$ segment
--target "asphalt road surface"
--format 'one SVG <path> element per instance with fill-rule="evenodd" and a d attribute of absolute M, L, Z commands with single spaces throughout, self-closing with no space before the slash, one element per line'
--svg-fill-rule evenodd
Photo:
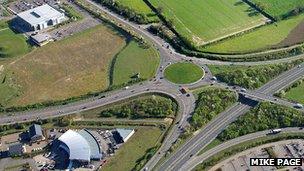
<path fill-rule="evenodd" d="M 180 86 L 173 84 L 164 79 L 163 68 L 172 63 L 189 60 L 186 56 L 175 52 L 171 47 L 166 48 L 168 44 L 160 38 L 151 34 L 145 29 L 148 26 L 140 26 L 134 23 L 130 22 L 111 12 L 90 0 L 86 0 L 91 4 L 115 18 L 120 22 L 129 26 L 135 31 L 151 41 L 159 51 L 161 59 L 160 65 L 154 79 L 130 86 L 130 88 L 111 91 L 97 97 L 90 98 L 65 105 L 50 107 L 42 109 L 7 114 L 2 116 L 0 120 L 0 124 L 10 124 L 16 122 L 26 122 L 30 120 L 41 119 L 67 115 L 103 106 L 133 97 L 147 93 L 161 93 L 169 95 L 177 101 L 180 108 L 179 113 L 173 126 L 158 152 L 152 158 L 146 165 L 149 170 L 154 167 L 159 160 L 176 140 L 181 133 L 181 129 L 188 125 L 188 119 L 194 110 L 195 104 L 195 97 L 189 92 L 189 97 L 179 92 Z M 188 141 L 162 165 L 160 170 L 178 170 L 187 161 L 202 148 L 212 141 L 227 125 L 235 120 L 239 116 L 247 112 L 252 106 L 256 105 L 256 101 L 245 98 L 241 103 L 237 104 L 220 114 L 195 136 Z M 253 95 L 265 100 L 269 99 L 272 94 L 276 91 L 296 80 L 303 74 L 303 67 L 299 67 L 285 73 L 266 85 L 249 95 Z M 184 85 L 192 88 L 210 84 L 212 75 L 206 65 L 206 64 L 229 65 L 235 64 L 240 65 L 256 65 L 268 63 L 285 62 L 296 59 L 303 58 L 304 54 L 295 57 L 271 61 L 253 62 L 244 63 L 236 62 L 230 62 L 214 61 L 203 59 L 191 58 L 192 62 L 202 67 L 207 71 L 205 77 L 194 84 Z"/>
<path fill-rule="evenodd" d="M 238 117 L 233 117 L 230 120 L 226 118 L 221 119 L 222 113 L 218 116 L 205 127 L 201 131 L 201 132 L 193 137 L 188 141 L 180 148 L 166 161 L 160 166 L 159 170 L 163 171 L 174 170 L 178 170 L 189 160 L 195 155 L 203 148 L 208 145 L 211 141 L 217 137 L 217 135 L 229 125 L 229 123 L 233 122 Z M 272 93 L 276 92 L 289 85 L 293 82 L 301 78 L 304 73 L 304 68 L 302 64 L 290 70 L 285 72 L 276 78 L 263 86 L 257 90 L 253 92 L 253 95 L 258 96 L 261 98 L 260 93 L 272 95 Z M 245 107 L 246 103 L 244 104 L 238 104 L 235 109 L 231 112 L 229 111 L 225 111 L 226 115 L 231 116 L 239 116 L 247 112 L 252 106 Z M 266 101 L 270 97 L 266 96 Z M 211 135 L 209 137 L 206 131 Z"/>
<path fill-rule="evenodd" d="M 224 150 L 241 143 L 254 140 L 260 138 L 273 135 L 272 132 L 272 130 L 265 130 L 267 131 L 263 131 L 245 135 L 231 140 L 225 142 L 209 150 L 198 156 L 196 156 L 194 157 L 182 166 L 181 171 L 188 171 L 194 169 L 195 167 L 196 166 L 204 161 L 210 157 Z M 295 127 L 293 128 L 282 128 L 282 132 L 280 133 L 304 133 L 303 129 L 301 128 Z"/>

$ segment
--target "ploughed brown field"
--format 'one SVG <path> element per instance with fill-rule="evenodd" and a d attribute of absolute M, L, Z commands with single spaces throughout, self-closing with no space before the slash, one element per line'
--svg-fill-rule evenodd
<path fill-rule="evenodd" d="M 289 46 L 297 44 L 304 42 L 304 21 L 302 21 L 298 26 L 293 29 L 290 33 L 283 41 L 276 45 L 274 46 L 277 47 L 282 47 Z"/>

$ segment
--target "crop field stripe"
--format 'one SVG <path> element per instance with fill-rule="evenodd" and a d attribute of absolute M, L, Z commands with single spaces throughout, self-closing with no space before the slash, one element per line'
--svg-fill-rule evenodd
<path fill-rule="evenodd" d="M 246 4 L 241 2 L 237 7 L 232 4 L 240 1 L 231 0 L 225 1 L 220 0 L 212 1 L 207 0 L 183 1 L 177 5 L 171 0 L 163 1 L 165 0 L 149 0 L 150 3 L 156 8 L 160 6 L 164 8 L 163 16 L 165 17 L 167 21 L 172 19 L 177 23 L 172 23 L 175 27 L 174 29 L 182 36 L 191 41 L 195 41 L 195 44 L 200 45 L 216 40 L 220 38 L 226 37 L 226 35 L 230 36 L 240 31 L 247 30 L 265 23 L 266 20 L 261 14 L 254 10 L 253 11 L 255 14 L 251 16 L 247 16 L 249 15 L 246 8 L 251 8 Z M 220 7 L 222 8 L 219 10 L 211 10 L 219 8 Z M 202 5 L 203 2 L 205 2 L 203 6 Z M 208 9 L 213 11 L 207 11 Z"/>
<path fill-rule="evenodd" d="M 267 25 L 256 29 L 250 32 L 231 38 L 209 45 L 205 47 L 201 48 L 201 50 L 209 52 L 228 53 L 239 53 L 259 51 L 272 48 L 278 44 L 288 37 L 292 30 L 298 26 L 302 22 L 304 18 L 304 14 L 285 20 L 280 21 L 274 24 Z M 283 45 L 283 47 L 287 45 Z M 297 40 L 299 42 L 301 41 Z"/>
<path fill-rule="evenodd" d="M 284 15 L 286 15 L 296 8 L 303 8 L 304 6 L 304 0 L 248 0 L 249 2 L 254 4 L 263 11 L 275 18 L 280 19 L 284 18 Z M 300 14 L 299 12 L 298 14 Z"/>

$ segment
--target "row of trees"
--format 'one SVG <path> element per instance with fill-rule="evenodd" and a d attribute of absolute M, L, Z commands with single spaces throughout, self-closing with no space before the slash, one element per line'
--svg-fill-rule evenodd
<path fill-rule="evenodd" d="M 114 116 L 120 118 L 129 118 L 127 117 L 134 118 L 162 118 L 172 116 L 176 113 L 177 109 L 177 104 L 170 99 L 166 98 L 159 97 L 153 98 L 154 97 L 150 98 L 134 100 L 125 104 L 112 108 L 104 110 L 100 114 L 101 117 L 112 117 Z"/>
<path fill-rule="evenodd" d="M 254 67 L 250 67 L 247 69 L 241 68 L 243 69 L 235 69 L 237 70 L 232 69 L 231 71 L 224 71 L 220 73 L 216 74 L 216 76 L 218 79 L 231 85 L 236 85 L 244 87 L 244 88 L 253 89 L 257 88 L 268 82 L 270 80 L 281 74 L 281 73 L 290 69 L 294 67 L 298 64 L 302 62 L 304 60 L 299 60 L 284 64 L 277 64 L 269 65 Z"/>
<path fill-rule="evenodd" d="M 215 117 L 218 114 L 223 111 L 237 101 L 237 97 L 236 94 L 230 91 L 225 89 L 215 88 L 208 88 L 200 93 L 197 101 L 196 108 L 190 122 L 192 129 L 196 130 L 200 128 Z"/>
<path fill-rule="evenodd" d="M 228 126 L 228 128 L 221 133 L 218 137 L 220 140 L 224 141 L 238 137 L 247 134 L 265 130 L 277 128 L 292 127 L 300 127 L 304 126 L 304 117 L 303 113 L 297 110 L 290 108 L 274 104 L 267 102 L 261 102 L 258 106 L 239 118 L 234 122 Z"/>

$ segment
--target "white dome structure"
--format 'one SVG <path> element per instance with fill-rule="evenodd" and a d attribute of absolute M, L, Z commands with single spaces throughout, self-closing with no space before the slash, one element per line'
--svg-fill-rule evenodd
<path fill-rule="evenodd" d="M 62 142 L 63 144 L 59 146 L 64 149 L 69 155 L 69 159 L 71 160 L 75 160 L 87 162 L 90 162 L 91 159 L 101 159 L 102 155 L 101 150 L 98 143 L 94 137 L 90 132 L 86 130 L 82 130 L 78 132 L 71 130 L 69 130 L 60 136 L 58 140 Z"/>

